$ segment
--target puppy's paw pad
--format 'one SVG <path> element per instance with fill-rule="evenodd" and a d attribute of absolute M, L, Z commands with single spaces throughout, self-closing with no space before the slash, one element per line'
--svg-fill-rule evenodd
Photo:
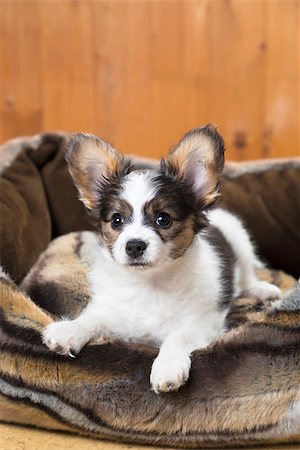
<path fill-rule="evenodd" d="M 153 390 L 157 393 L 162 392 L 166 392 L 175 391 L 185 384 L 189 376 L 190 367 L 191 363 L 190 358 L 187 356 L 181 359 L 180 361 L 162 357 L 158 356 L 155 360 L 152 367 L 150 379 L 151 384 Z"/>
<path fill-rule="evenodd" d="M 276 286 L 270 283 L 263 281 L 257 281 L 253 286 L 247 290 L 247 294 L 251 297 L 257 298 L 263 302 L 267 302 L 271 300 L 280 300 L 282 295 L 282 293 L 280 289 Z"/>
<path fill-rule="evenodd" d="M 282 309 L 283 302 L 281 301 L 283 300 L 276 300 L 272 302 L 269 302 L 266 306 L 266 311 L 268 312 L 272 312 L 277 311 Z"/>
<path fill-rule="evenodd" d="M 80 331 L 76 325 L 73 321 L 62 321 L 58 322 L 55 322 L 47 326 L 44 330 L 42 336 L 43 343 L 51 350 L 62 355 L 70 355 L 79 352 L 84 344 L 82 344 L 81 340 Z"/>

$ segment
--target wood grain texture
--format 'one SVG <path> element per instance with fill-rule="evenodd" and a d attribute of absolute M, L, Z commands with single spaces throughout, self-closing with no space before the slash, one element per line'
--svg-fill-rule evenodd
<path fill-rule="evenodd" d="M 106 441 L 102 441 L 71 434 L 43 430 L 15 425 L 0 424 L 0 437 L 1 450 L 65 450 L 70 447 L 73 450 L 160 450 L 164 450 L 163 447 L 144 446 L 137 445 L 118 443 Z M 280 447 L 276 446 L 258 447 L 262 450 L 293 450 L 300 450 L 300 445 L 281 445 Z"/>
<path fill-rule="evenodd" d="M 0 0 L 0 142 L 15 136 L 49 130 L 84 131 L 98 134 L 109 140 L 123 152 L 157 157 L 165 153 L 190 128 L 209 122 L 216 124 L 225 138 L 228 158 L 237 160 L 300 155 L 300 47 L 300 0 L 294 0 L 29 0 Z"/>
<path fill-rule="evenodd" d="M 69 448 L 73 450 L 159 450 L 163 450 L 163 447 L 156 447 L 133 445 L 97 440 L 64 432 L 59 432 L 36 429 L 33 427 L 26 427 L 17 425 L 5 424 L 0 423 L 0 446 L 1 450 L 65 450 Z M 291 446 L 285 447 L 279 447 L 283 450 L 299 450 L 299 447 L 292 448 Z M 43 418 L 43 413 L 40 414 Z M 269 450 L 277 450 L 275 449 L 268 449 Z"/>

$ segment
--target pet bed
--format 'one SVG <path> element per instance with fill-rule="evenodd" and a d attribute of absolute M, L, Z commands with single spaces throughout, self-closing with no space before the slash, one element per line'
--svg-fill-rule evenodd
<path fill-rule="evenodd" d="M 235 302 L 227 320 L 230 331 L 208 348 L 193 353 L 191 374 L 187 385 L 176 392 L 157 395 L 150 390 L 149 375 L 157 350 L 151 347 L 107 342 L 93 342 L 84 348 L 75 360 L 52 353 L 41 343 L 41 330 L 57 316 L 78 314 L 90 297 L 86 274 L 91 261 L 89 242 L 92 230 L 68 173 L 64 160 L 65 133 L 54 133 L 13 140 L 0 147 L 0 171 L 1 207 L 0 247 L 2 270 L 0 277 L 0 420 L 50 429 L 61 430 L 118 441 L 192 448 L 206 448 L 294 442 L 300 442 L 300 288 L 296 281 L 300 270 L 300 159 L 227 164 L 222 182 L 222 204 L 244 220 L 256 242 L 258 253 L 273 268 L 260 270 L 260 278 L 272 281 L 286 292 L 281 308 L 267 313 L 254 299 L 239 298 Z M 157 162 L 134 159 L 138 166 L 152 165 Z"/>

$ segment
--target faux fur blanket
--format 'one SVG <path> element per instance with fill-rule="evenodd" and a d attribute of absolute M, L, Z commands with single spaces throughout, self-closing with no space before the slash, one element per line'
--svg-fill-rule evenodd
<path fill-rule="evenodd" d="M 261 306 L 252 299 L 237 299 L 228 321 L 231 330 L 207 349 L 194 352 L 190 381 L 177 392 L 157 395 L 150 388 L 149 377 L 151 365 L 157 353 L 153 348 L 114 342 L 92 342 L 74 360 L 52 353 L 41 343 L 41 330 L 57 315 L 77 315 L 89 298 L 86 273 L 93 257 L 89 246 L 90 232 L 69 234 L 54 240 L 42 255 L 22 283 L 21 288 L 27 291 L 27 296 L 3 275 L 1 281 L 0 390 L 5 397 L 0 398 L 0 420 L 33 424 L 47 428 L 64 429 L 98 437 L 138 443 L 147 443 L 177 447 L 208 447 L 300 441 L 300 378 L 299 374 L 300 354 L 299 338 L 300 334 L 300 286 L 285 295 L 284 309 L 268 313 L 261 311 Z M 260 278 L 271 280 L 285 291 L 296 285 L 296 280 L 282 273 L 262 270 Z M 17 401 L 14 408 L 9 399 Z"/>
<path fill-rule="evenodd" d="M 0 261 L 5 270 L 0 273 L 0 420 L 83 434 L 101 438 L 137 443 L 164 445 L 175 447 L 208 448 L 290 442 L 300 442 L 300 289 L 295 280 L 280 269 L 298 278 L 300 273 L 300 159 L 227 164 L 222 182 L 222 205 L 241 216 L 256 242 L 259 255 L 276 271 L 262 270 L 259 277 L 273 282 L 286 292 L 282 309 L 267 312 L 253 299 L 237 299 L 227 319 L 229 331 L 207 349 L 194 352 L 190 380 L 177 392 L 156 395 L 150 388 L 149 378 L 151 366 L 158 349 L 115 342 L 92 342 L 82 350 L 76 359 L 70 359 L 51 352 L 41 343 L 41 331 L 52 320 L 63 315 L 75 317 L 87 302 L 90 296 L 86 275 L 92 256 L 89 245 L 91 227 L 78 199 L 64 161 L 64 149 L 67 136 L 63 133 L 50 133 L 11 141 L 0 147 Z M 134 160 L 136 165 L 148 165 L 156 162 Z"/>

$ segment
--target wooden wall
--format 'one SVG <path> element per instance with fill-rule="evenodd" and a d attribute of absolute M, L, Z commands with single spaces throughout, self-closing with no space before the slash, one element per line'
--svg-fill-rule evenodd
<path fill-rule="evenodd" d="M 140 0 L 104 1 L 72 0 L 0 1 L 0 98 L 1 102 L 0 141 L 19 135 L 30 134 L 46 130 L 86 131 L 100 134 L 125 152 L 153 156 L 160 156 L 190 128 L 209 122 L 216 124 L 225 138 L 228 150 L 227 157 L 238 160 L 258 158 L 299 155 L 300 109 L 299 64 L 300 2 L 296 0 Z"/>

